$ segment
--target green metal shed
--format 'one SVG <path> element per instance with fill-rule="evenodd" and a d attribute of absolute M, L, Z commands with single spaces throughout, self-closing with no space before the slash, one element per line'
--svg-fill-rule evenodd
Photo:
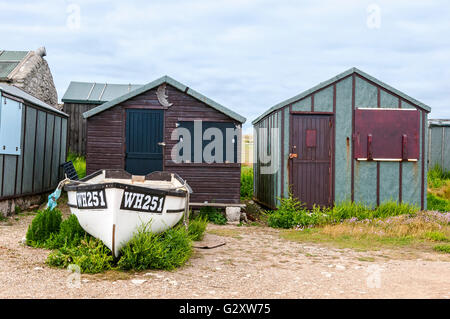
<path fill-rule="evenodd" d="M 254 126 L 254 196 L 257 201 L 269 207 L 276 207 L 280 197 L 287 197 L 290 191 L 310 208 L 313 204 L 330 206 L 334 203 L 351 200 L 374 206 L 388 200 L 410 203 L 426 209 L 427 139 L 426 129 L 427 116 L 431 109 L 426 105 L 416 100 L 356 68 L 352 68 L 302 93 L 272 107 L 252 122 Z"/>
<path fill-rule="evenodd" d="M 67 119 L 68 115 L 45 103 L 16 87 L 5 83 L 0 83 L 1 102 L 0 107 L 0 202 L 8 205 L 2 205 L 2 212 L 5 216 L 14 210 L 14 200 L 20 198 L 44 193 L 55 189 L 62 176 L 62 170 L 60 166 L 66 159 Z"/>
<path fill-rule="evenodd" d="M 428 163 L 430 168 L 435 167 L 433 166 L 438 165 L 445 171 L 450 171 L 450 119 L 430 119 L 428 122 L 429 131 L 428 129 L 428 145 L 429 159 Z"/>

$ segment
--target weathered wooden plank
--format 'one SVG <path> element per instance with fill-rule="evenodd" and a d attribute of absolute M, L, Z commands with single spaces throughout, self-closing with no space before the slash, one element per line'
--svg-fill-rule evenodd
<path fill-rule="evenodd" d="M 45 151 L 44 147 L 45 139 L 45 129 L 46 113 L 42 111 L 38 111 L 37 125 L 36 132 L 36 140 L 34 162 L 34 179 L 33 192 L 38 192 L 42 191 L 42 171 L 44 168 L 44 161 Z"/>

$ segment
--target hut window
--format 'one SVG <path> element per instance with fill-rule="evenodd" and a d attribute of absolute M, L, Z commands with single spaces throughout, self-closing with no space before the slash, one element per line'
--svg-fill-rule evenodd
<path fill-rule="evenodd" d="M 355 133 L 354 131 L 355 158 L 359 160 L 376 160 L 399 161 L 403 160 L 414 161 L 418 160 L 419 156 L 420 126 L 420 112 L 416 110 L 406 109 L 361 109 L 355 109 Z"/>
<path fill-rule="evenodd" d="M 21 136 L 22 112 L 22 103 L 2 96 L 0 108 L 0 154 L 20 155 L 21 150 L 20 146 Z"/>
<path fill-rule="evenodd" d="M 225 122 L 220 122 L 190 121 L 180 121 L 178 127 L 187 129 L 189 131 L 191 140 L 190 154 L 190 162 L 193 163 L 237 163 L 237 134 L 240 134 L 236 128 L 235 123 Z M 185 148 L 182 148 L 179 155 L 183 158 L 189 157 L 184 154 Z M 183 137 L 179 137 L 179 141 L 182 141 Z M 184 163 L 189 163 L 186 159 Z M 201 131 L 201 134 L 196 133 Z"/>

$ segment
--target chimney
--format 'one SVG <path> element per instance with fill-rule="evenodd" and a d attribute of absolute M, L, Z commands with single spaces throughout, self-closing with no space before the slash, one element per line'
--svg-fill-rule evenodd
<path fill-rule="evenodd" d="M 44 46 L 43 46 L 39 48 L 35 51 L 35 54 L 42 57 L 42 59 L 45 55 L 46 57 L 46 50 Z"/>

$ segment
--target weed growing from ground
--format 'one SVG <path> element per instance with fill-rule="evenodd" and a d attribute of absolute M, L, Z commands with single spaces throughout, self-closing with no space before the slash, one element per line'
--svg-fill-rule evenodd
<path fill-rule="evenodd" d="M 427 196 L 427 205 L 429 210 L 434 210 L 442 212 L 450 212 L 450 200 L 444 199 L 434 195 L 432 193 L 428 193 Z"/>
<path fill-rule="evenodd" d="M 199 216 L 203 218 L 206 218 L 208 221 L 218 225 L 224 225 L 228 222 L 227 221 L 226 217 L 215 208 L 211 207 L 207 206 L 209 207 L 202 207 L 200 210 Z"/>
<path fill-rule="evenodd" d="M 203 239 L 205 230 L 208 222 L 206 218 L 202 217 L 198 217 L 194 219 L 191 219 L 189 222 L 188 229 L 188 233 L 192 240 L 196 241 L 200 241 Z"/>
<path fill-rule="evenodd" d="M 51 249 L 56 249 L 65 246 L 69 247 L 73 247 L 79 245 L 82 240 L 89 236 L 80 225 L 76 216 L 72 214 L 68 218 L 61 223 L 59 232 L 52 234 L 45 244 L 46 248 Z"/>
<path fill-rule="evenodd" d="M 412 215 L 419 211 L 419 208 L 406 203 L 399 204 L 393 201 L 386 202 L 375 208 L 356 202 L 347 202 L 337 203 L 333 208 L 322 207 L 315 205 L 309 210 L 291 194 L 288 198 L 281 198 L 279 208 L 269 214 L 268 225 L 275 228 L 291 228 L 296 227 L 299 229 L 309 226 L 309 227 L 337 223 L 347 220 L 361 220 L 379 218 L 403 215 Z"/>
<path fill-rule="evenodd" d="M 184 227 L 178 227 L 172 228 L 160 234 L 156 234 L 149 231 L 149 225 L 142 225 L 134 236 L 121 251 L 122 253 L 117 265 L 121 269 L 126 270 L 135 269 L 133 270 L 159 269 L 172 270 L 183 265 L 188 260 L 192 253 L 192 242 L 188 232 Z"/>
<path fill-rule="evenodd" d="M 61 212 L 57 209 L 49 210 L 51 209 L 46 209 L 37 213 L 28 229 L 26 236 L 26 241 L 27 245 L 37 247 L 44 247 L 48 239 L 53 235 L 55 235 L 59 232 L 62 218 Z"/>
<path fill-rule="evenodd" d="M 433 248 L 436 251 L 446 253 L 450 253 L 450 245 L 438 245 Z"/>
<path fill-rule="evenodd" d="M 97 273 L 112 269 L 113 259 L 111 252 L 101 241 L 90 236 L 89 238 L 82 240 L 78 246 L 63 246 L 58 250 L 51 253 L 45 262 L 49 265 L 62 268 L 66 268 L 71 264 L 75 264 L 79 266 L 82 273 Z"/>
<path fill-rule="evenodd" d="M 253 168 L 248 166 L 242 166 L 241 175 L 240 192 L 240 196 L 242 200 L 248 200 L 252 199 L 253 195 Z"/>

